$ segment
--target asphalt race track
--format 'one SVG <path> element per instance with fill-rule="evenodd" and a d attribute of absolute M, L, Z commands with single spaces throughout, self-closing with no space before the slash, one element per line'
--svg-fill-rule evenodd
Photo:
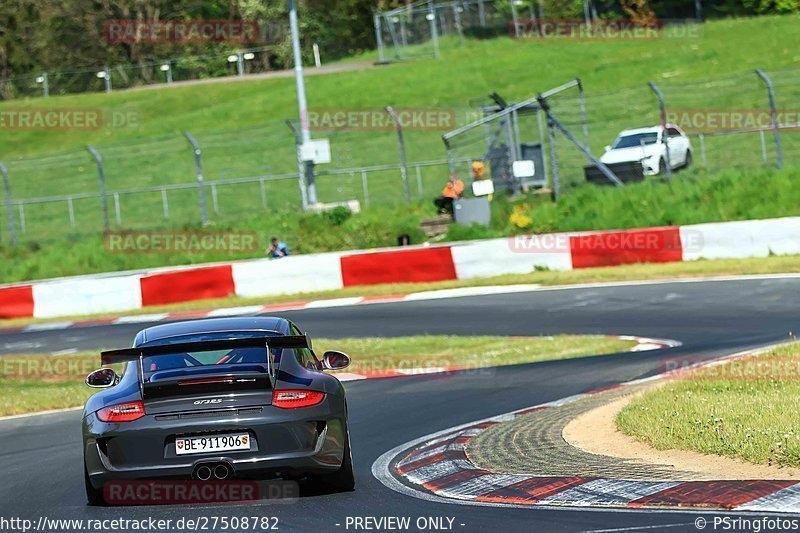
<path fill-rule="evenodd" d="M 660 372 L 665 358 L 718 356 L 785 340 L 800 327 L 797 304 L 800 299 L 800 279 L 775 277 L 732 281 L 676 282 L 610 287 L 601 286 L 511 294 L 282 312 L 316 337 L 367 336 L 392 336 L 423 333 L 465 335 L 521 335 L 567 333 L 631 334 L 680 340 L 684 345 L 678 348 L 498 368 L 485 371 L 347 383 L 357 487 L 353 493 L 305 495 L 293 504 L 89 508 L 85 505 L 81 457 L 79 411 L 0 421 L 0 455 L 4 482 L 0 485 L 0 517 L 47 518 L 167 518 L 225 516 L 277 516 L 281 531 L 344 531 L 347 517 L 412 516 L 412 522 L 419 516 L 454 518 L 454 531 L 573 531 L 647 527 L 648 531 L 695 531 L 696 513 L 642 511 L 515 509 L 434 503 L 392 492 L 370 474 L 375 458 L 394 447 L 437 430 Z M 0 335 L 1 353 L 125 347 L 146 323 L 5 334 Z"/>

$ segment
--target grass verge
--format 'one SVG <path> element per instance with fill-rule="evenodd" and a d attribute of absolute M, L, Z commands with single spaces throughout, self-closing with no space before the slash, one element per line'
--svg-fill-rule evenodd
<path fill-rule="evenodd" d="M 777 347 L 761 355 L 748 357 L 710 368 L 695 370 L 685 378 L 651 391 L 634 400 L 619 413 L 616 422 L 620 430 L 659 450 L 680 449 L 739 458 L 752 463 L 785 466 L 800 466 L 800 429 L 797 422 L 797 414 L 800 409 L 800 383 L 797 372 L 800 342 Z"/>
<path fill-rule="evenodd" d="M 424 336 L 393 338 L 365 338 L 315 339 L 315 351 L 320 354 L 329 349 L 339 349 L 353 356 L 353 363 L 347 372 L 362 372 L 368 370 L 402 369 L 453 366 L 474 368 L 569 358 L 625 351 L 633 347 L 636 342 L 611 337 L 566 335 L 550 337 L 470 337 Z M 99 365 L 98 354 L 87 352 L 63 356 L 31 355 L 0 357 L 0 416 L 4 416 L 80 406 L 95 392 L 83 383 L 83 378 Z"/>
<path fill-rule="evenodd" d="M 129 315 L 200 310 L 252 305 L 265 305 L 334 298 L 365 296 L 384 296 L 469 287 L 527 284 L 540 284 L 544 286 L 554 286 L 587 283 L 687 278 L 710 276 L 773 274 L 800 272 L 800 255 L 758 258 L 710 260 L 656 264 L 637 264 L 574 270 L 565 272 L 545 271 L 482 278 L 426 283 L 404 283 L 351 287 L 338 290 L 312 292 L 251 298 L 233 296 L 225 298 L 202 300 L 162 306 L 154 306 L 123 313 Z M 103 314 L 78 317 L 61 317 L 53 319 L 10 319 L 0 321 L 0 327 L 12 327 L 35 323 L 84 318 L 99 318 Z"/>
<path fill-rule="evenodd" d="M 800 188 L 794 186 L 800 178 L 800 166 L 780 170 L 740 169 L 712 172 L 697 168 L 678 173 L 671 183 L 653 179 L 621 188 L 588 186 L 573 189 L 555 204 L 541 195 L 529 194 L 510 199 L 504 194 L 497 194 L 492 203 L 492 217 L 489 227 L 451 224 L 447 233 L 436 240 L 444 242 L 503 237 L 522 234 L 665 226 L 793 216 L 800 216 Z M 421 220 L 436 213 L 431 199 L 442 189 L 440 177 L 423 197 L 409 206 L 371 206 L 356 215 L 345 210 L 318 214 L 295 211 L 236 208 L 236 216 L 214 221 L 207 229 L 229 234 L 257 237 L 258 246 L 237 251 L 221 246 L 217 249 L 167 253 L 125 252 L 107 248 L 102 235 L 75 234 L 56 241 L 28 242 L 13 249 L 4 238 L 0 247 L 0 283 L 137 269 L 261 258 L 271 236 L 275 235 L 287 242 L 293 254 L 301 254 L 395 246 L 399 235 L 408 234 L 415 245 L 427 240 L 419 227 Z M 202 230 L 198 223 L 185 225 L 182 230 Z M 167 227 L 154 220 L 151 229 Z"/>

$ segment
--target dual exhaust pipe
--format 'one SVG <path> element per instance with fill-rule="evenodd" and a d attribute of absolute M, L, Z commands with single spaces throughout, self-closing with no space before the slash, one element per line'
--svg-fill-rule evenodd
<path fill-rule="evenodd" d="M 217 463 L 207 463 L 199 464 L 194 470 L 192 476 L 195 479 L 202 481 L 208 481 L 212 479 L 221 480 L 229 479 L 233 477 L 233 470 L 230 465 L 224 462 L 219 462 Z"/>

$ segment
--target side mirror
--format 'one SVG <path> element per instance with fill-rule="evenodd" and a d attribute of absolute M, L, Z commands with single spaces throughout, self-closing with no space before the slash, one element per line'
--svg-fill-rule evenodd
<path fill-rule="evenodd" d="M 611 150 L 611 146 L 610 145 L 606 145 L 604 148 L 605 151 L 607 152 Z"/>
<path fill-rule="evenodd" d="M 114 385 L 118 382 L 119 377 L 113 369 L 109 368 L 102 368 L 92 372 L 87 376 L 85 381 L 88 386 L 94 388 L 106 388 Z"/>
<path fill-rule="evenodd" d="M 351 361 L 350 357 L 345 353 L 337 351 L 326 351 L 323 356 L 323 367 L 327 370 L 340 370 L 349 366 Z"/>

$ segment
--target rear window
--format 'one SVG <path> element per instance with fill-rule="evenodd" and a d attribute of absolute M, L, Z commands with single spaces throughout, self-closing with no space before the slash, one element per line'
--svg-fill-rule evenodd
<path fill-rule="evenodd" d="M 182 352 L 153 356 L 142 358 L 144 381 L 150 381 L 153 376 L 173 376 L 181 374 L 181 370 L 194 374 L 207 372 L 212 373 L 225 367 L 241 365 L 260 367 L 267 371 L 267 352 L 266 347 L 248 347 L 234 349 Z M 272 355 L 276 365 L 279 361 L 281 349 L 271 349 Z"/>
<path fill-rule="evenodd" d="M 635 134 L 618 137 L 612 146 L 612 149 L 618 149 L 636 147 L 643 145 L 656 143 L 658 138 L 658 133 L 642 133 L 640 134 Z"/>

